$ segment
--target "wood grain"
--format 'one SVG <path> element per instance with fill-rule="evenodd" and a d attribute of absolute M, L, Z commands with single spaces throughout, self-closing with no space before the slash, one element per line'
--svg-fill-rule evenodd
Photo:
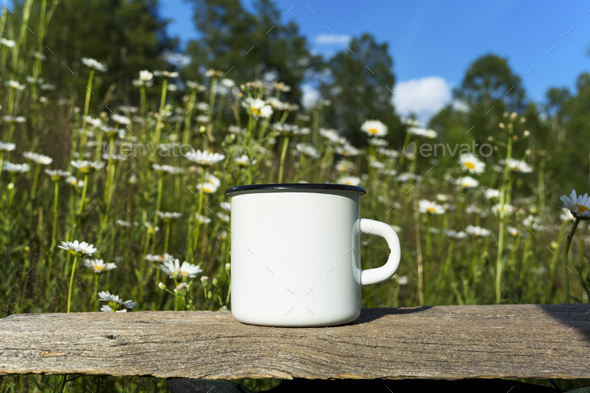
<path fill-rule="evenodd" d="M 97 374 L 120 376 L 149 375 L 162 378 L 171 377 L 222 379 L 254 378 L 363 379 L 444 379 L 449 380 L 469 378 L 554 378 L 563 379 L 590 378 L 590 304 L 566 305 L 525 305 L 447 306 L 393 309 L 387 308 L 365 309 L 354 324 L 327 328 L 276 328 L 246 325 L 235 320 L 230 311 L 39 314 L 22 314 L 0 319 L 0 373 Z"/>

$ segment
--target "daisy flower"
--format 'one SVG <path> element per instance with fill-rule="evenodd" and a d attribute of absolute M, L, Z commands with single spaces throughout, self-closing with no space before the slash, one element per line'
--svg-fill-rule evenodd
<path fill-rule="evenodd" d="M 236 157 L 234 160 L 238 166 L 244 168 L 248 166 L 250 161 L 247 155 L 243 155 L 239 157 Z M 252 163 L 255 164 L 257 160 L 253 160 Z"/>
<path fill-rule="evenodd" d="M 191 278 L 197 276 L 195 275 L 202 272 L 200 267 L 196 265 L 193 265 L 185 261 L 181 265 L 178 259 L 171 261 L 167 261 L 158 267 L 166 274 L 175 279 L 179 277 L 186 278 Z"/>
<path fill-rule="evenodd" d="M 276 82 L 274 85 L 275 89 L 279 90 L 277 91 L 287 92 L 291 91 L 291 87 L 282 82 Z"/>
<path fill-rule="evenodd" d="M 139 74 L 139 80 L 143 82 L 148 82 L 152 80 L 153 79 L 153 75 L 150 71 L 146 70 L 142 70 Z"/>
<path fill-rule="evenodd" d="M 401 154 L 397 151 L 392 149 L 379 148 L 377 151 L 381 154 L 389 158 L 395 159 L 399 157 L 400 155 Z"/>
<path fill-rule="evenodd" d="M 22 173 L 26 172 L 30 170 L 30 168 L 29 164 L 17 164 L 6 161 L 4 161 L 3 166 L 3 170 L 4 170 L 11 173 Z"/>
<path fill-rule="evenodd" d="M 11 151 L 15 150 L 15 144 L 13 143 L 8 143 L 0 142 L 0 152 L 4 152 Z"/>
<path fill-rule="evenodd" d="M 288 109 L 288 104 L 284 102 L 283 102 L 277 98 L 273 97 L 269 98 L 265 101 L 275 110 L 284 110 Z"/>
<path fill-rule="evenodd" d="M 210 69 L 205 72 L 205 76 L 208 77 L 221 77 L 225 75 L 222 71 L 218 71 L 213 69 Z"/>
<path fill-rule="evenodd" d="M 507 160 L 503 160 L 500 162 L 504 165 L 506 165 L 507 164 L 510 170 L 514 172 L 521 173 L 531 173 L 533 170 L 531 166 L 525 162 L 526 161 L 510 158 L 512 159 Z"/>
<path fill-rule="evenodd" d="M 297 134 L 301 134 L 300 128 L 294 125 L 282 123 L 273 123 L 272 128 L 279 132 L 284 136 L 292 137 L 293 136 Z"/>
<path fill-rule="evenodd" d="M 458 185 L 464 189 L 468 189 L 476 187 L 480 184 L 479 183 L 478 181 L 468 176 L 466 176 L 457 180 L 456 183 Z"/>
<path fill-rule="evenodd" d="M 82 57 L 81 62 L 88 67 L 96 70 L 101 72 L 105 72 L 107 71 L 107 67 L 103 64 L 94 59 L 90 58 Z"/>
<path fill-rule="evenodd" d="M 127 227 L 131 227 L 134 225 L 130 222 L 118 219 L 117 221 L 116 219 L 116 224 L 120 226 Z"/>
<path fill-rule="evenodd" d="M 205 86 L 193 81 L 186 81 L 187 86 L 191 89 L 194 90 L 200 91 L 201 92 L 206 91 L 206 87 Z"/>
<path fill-rule="evenodd" d="M 226 211 L 229 212 L 231 211 L 231 203 L 229 202 L 221 202 L 220 205 L 221 208 Z"/>
<path fill-rule="evenodd" d="M 350 171 L 354 169 L 354 164 L 351 162 L 347 160 L 342 160 L 338 162 L 335 167 L 338 172 L 345 172 Z"/>
<path fill-rule="evenodd" d="M 207 182 L 202 183 L 204 184 L 197 184 L 196 189 L 199 191 L 203 190 L 203 192 L 207 194 L 211 194 L 215 193 L 218 189 L 219 188 L 217 185 Z"/>
<path fill-rule="evenodd" d="M 485 168 L 485 164 L 479 160 L 472 154 L 467 154 L 460 157 L 459 161 L 461 165 L 464 172 L 468 171 L 473 174 L 480 174 L 484 172 Z"/>
<path fill-rule="evenodd" d="M 101 272 L 111 270 L 117 268 L 116 264 L 112 263 L 106 263 L 106 265 L 102 259 L 95 259 L 93 260 L 86 260 L 83 262 L 85 266 L 94 270 L 94 272 L 100 274 Z"/>
<path fill-rule="evenodd" d="M 360 178 L 351 176 L 341 176 L 337 181 L 338 184 L 343 184 L 348 185 L 357 186 L 360 184 L 361 180 Z"/>
<path fill-rule="evenodd" d="M 19 82 L 12 80 L 6 82 L 7 86 L 13 89 L 18 90 L 24 90 L 26 86 L 19 83 Z"/>
<path fill-rule="evenodd" d="M 165 71 L 154 71 L 153 74 L 154 76 L 159 77 L 170 79 L 168 78 L 174 78 L 178 77 L 178 72 L 171 72 L 167 71 L 163 70 Z"/>
<path fill-rule="evenodd" d="M 503 209 L 504 211 L 504 213 L 509 213 L 514 214 L 515 209 L 513 206 L 506 204 L 505 203 L 503 208 L 502 210 L 502 205 L 499 203 L 492 207 L 493 214 L 498 215 Z"/>
<path fill-rule="evenodd" d="M 249 98 L 242 102 L 242 106 L 249 110 L 250 113 L 256 118 L 267 118 L 271 116 L 273 112 L 272 107 L 263 100 L 258 98 Z"/>
<path fill-rule="evenodd" d="M 357 156 L 362 153 L 362 151 L 347 143 L 338 147 L 336 150 L 337 153 L 342 155 L 346 157 Z"/>
<path fill-rule="evenodd" d="M 316 159 L 320 156 L 318 151 L 311 145 L 310 145 L 303 143 L 298 143 L 296 146 L 296 150 L 301 153 L 308 157 Z"/>
<path fill-rule="evenodd" d="M 336 130 L 328 129 L 320 129 L 319 131 L 320 135 L 321 135 L 327 139 L 332 143 L 336 145 L 346 145 L 350 143 L 344 138 L 345 137 L 340 136 L 338 132 Z"/>
<path fill-rule="evenodd" d="M 445 210 L 442 206 L 430 201 L 424 199 L 419 201 L 419 213 L 438 214 L 444 214 Z"/>
<path fill-rule="evenodd" d="M 572 191 L 569 197 L 564 195 L 560 198 L 563 203 L 562 208 L 566 208 L 570 210 L 571 214 L 577 219 L 586 220 L 590 220 L 590 198 L 587 193 L 578 196 L 575 190 Z"/>
<path fill-rule="evenodd" d="M 387 146 L 389 142 L 386 141 L 386 140 L 378 138 L 372 138 L 369 140 L 369 144 L 375 146 L 379 147 L 383 147 Z"/>
<path fill-rule="evenodd" d="M 25 117 L 21 116 L 4 116 L 3 119 L 7 122 L 13 124 L 19 123 L 23 123 L 26 121 Z"/>
<path fill-rule="evenodd" d="M 104 301 L 108 302 L 108 305 L 111 309 L 116 311 L 124 309 L 129 309 L 137 307 L 137 303 L 131 300 L 123 301 L 119 296 L 111 294 L 108 291 L 98 292 L 99 297 L 99 301 Z"/>
<path fill-rule="evenodd" d="M 485 192 L 485 196 L 488 200 L 490 199 L 499 197 L 500 193 L 500 191 L 496 189 L 491 189 L 487 188 Z"/>
<path fill-rule="evenodd" d="M 562 208 L 562 212 L 560 215 L 560 219 L 563 221 L 575 221 L 576 218 L 571 212 L 568 208 Z"/>
<path fill-rule="evenodd" d="M 45 173 L 50 176 L 53 181 L 58 181 L 65 177 L 69 177 L 70 173 L 66 171 L 58 170 L 45 169 Z"/>
<path fill-rule="evenodd" d="M 173 167 L 166 165 L 153 164 L 152 167 L 157 173 L 162 175 L 169 174 L 175 174 Z"/>
<path fill-rule="evenodd" d="M 480 226 L 475 226 L 469 225 L 465 230 L 465 232 L 471 236 L 478 237 L 485 237 L 490 235 L 491 233 L 490 231 L 484 228 L 478 227 Z"/>
<path fill-rule="evenodd" d="M 159 231 L 159 227 L 153 225 L 153 224 L 146 222 L 144 222 L 144 225 L 148 231 L 149 232 L 151 233 Z"/>
<path fill-rule="evenodd" d="M 196 217 L 199 223 L 204 224 L 209 224 L 211 221 L 211 219 L 205 216 L 195 213 L 195 217 Z"/>
<path fill-rule="evenodd" d="M 361 130 L 366 133 L 371 137 L 385 136 L 387 134 L 388 128 L 385 124 L 380 121 L 376 120 L 367 120 L 361 125 Z"/>
<path fill-rule="evenodd" d="M 461 231 L 458 232 L 454 230 L 447 230 L 442 232 L 446 233 L 444 234 L 450 238 L 459 240 L 467 237 L 467 235 L 465 232 Z"/>
<path fill-rule="evenodd" d="M 13 48 L 15 45 L 15 41 L 2 38 L 0 41 L 1 44 L 9 48 Z"/>
<path fill-rule="evenodd" d="M 173 220 L 175 220 L 181 217 L 182 215 L 182 213 L 172 212 L 165 212 L 157 211 L 158 216 L 164 220 L 164 222 L 169 222 Z"/>
<path fill-rule="evenodd" d="M 189 152 L 184 156 L 193 162 L 203 167 L 207 167 L 215 164 L 223 160 L 225 157 L 224 155 L 217 153 L 210 153 L 206 151 L 194 150 Z"/>
<path fill-rule="evenodd" d="M 407 275 L 399 277 L 397 275 L 395 276 L 398 284 L 401 285 L 407 285 L 409 282 L 408 276 Z"/>
<path fill-rule="evenodd" d="M 71 185 L 75 187 L 81 188 L 84 186 L 84 182 L 85 181 L 76 179 L 74 176 L 70 176 L 66 178 L 66 182 Z"/>
<path fill-rule="evenodd" d="M 100 310 L 102 312 L 127 312 L 127 310 L 125 309 L 116 310 L 111 308 L 109 305 L 103 305 Z"/>
<path fill-rule="evenodd" d="M 159 254 L 155 255 L 149 254 L 146 255 L 145 259 L 151 262 L 160 262 L 173 261 L 174 259 L 171 254 L 164 253 L 166 254 Z"/>
<path fill-rule="evenodd" d="M 91 255 L 97 252 L 97 249 L 92 245 L 88 243 L 84 242 L 78 242 L 77 240 L 73 242 L 62 241 L 62 244 L 57 247 L 69 251 L 73 255 L 77 257 L 84 255 Z"/>
<path fill-rule="evenodd" d="M 87 174 L 94 171 L 95 170 L 103 168 L 106 164 L 103 162 L 97 162 L 82 160 L 78 160 L 80 161 L 73 161 L 71 162 L 72 166 L 73 166 L 79 170 L 84 174 Z"/>
<path fill-rule="evenodd" d="M 124 116 L 115 114 L 112 114 L 111 117 L 112 120 L 116 123 L 120 125 L 127 125 L 131 123 L 131 120 Z"/>
<path fill-rule="evenodd" d="M 509 226 L 507 226 L 507 230 L 511 236 L 515 237 L 519 237 L 523 235 L 522 234 L 517 228 Z"/>
<path fill-rule="evenodd" d="M 221 212 L 217 212 L 216 215 L 221 221 L 225 222 L 229 222 L 230 220 L 230 216 Z"/>

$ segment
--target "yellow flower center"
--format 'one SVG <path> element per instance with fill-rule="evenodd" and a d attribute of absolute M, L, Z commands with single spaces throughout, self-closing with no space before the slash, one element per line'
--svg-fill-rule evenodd
<path fill-rule="evenodd" d="M 260 116 L 261 114 L 261 110 L 258 108 L 254 107 L 250 107 L 250 111 L 251 110 L 253 115 L 256 116 Z"/>
<path fill-rule="evenodd" d="M 435 208 L 433 207 L 429 207 L 426 209 L 429 213 L 433 213 L 435 212 Z"/>
<path fill-rule="evenodd" d="M 378 130 L 375 128 L 370 128 L 368 131 L 369 134 L 373 134 L 374 135 L 378 134 Z"/>
<path fill-rule="evenodd" d="M 102 271 L 104 268 L 104 266 L 95 265 L 92 267 L 96 270 Z"/>
<path fill-rule="evenodd" d="M 464 166 L 470 170 L 476 169 L 475 168 L 475 164 L 471 162 L 466 162 Z"/>
<path fill-rule="evenodd" d="M 184 276 L 188 276 L 190 274 L 188 272 L 180 271 L 180 274 Z"/>
<path fill-rule="evenodd" d="M 590 211 L 590 208 L 587 207 L 582 205 L 576 205 L 577 209 L 578 209 L 578 213 L 581 214 L 586 211 Z"/>

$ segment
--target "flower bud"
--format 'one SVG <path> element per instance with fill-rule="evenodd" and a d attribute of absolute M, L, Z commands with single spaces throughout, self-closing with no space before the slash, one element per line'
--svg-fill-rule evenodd
<path fill-rule="evenodd" d="M 203 285 L 206 286 L 209 280 L 209 277 L 207 276 L 202 276 L 200 279 Z"/>
<path fill-rule="evenodd" d="M 166 285 L 164 285 L 161 281 L 158 285 L 159 288 L 162 289 L 166 289 Z"/>

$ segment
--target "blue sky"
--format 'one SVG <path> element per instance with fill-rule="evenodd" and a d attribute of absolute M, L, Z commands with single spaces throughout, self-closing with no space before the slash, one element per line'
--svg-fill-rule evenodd
<path fill-rule="evenodd" d="M 577 1 L 557 2 L 553 1 L 497 0 L 492 2 L 470 1 L 421 1 L 367 0 L 363 1 L 341 0 L 304 1 L 296 0 L 275 0 L 284 21 L 294 20 L 299 26 L 301 34 L 307 37 L 313 51 L 328 56 L 344 48 L 350 38 L 366 32 L 373 34 L 379 42 L 387 42 L 394 62 L 393 70 L 396 77 L 394 102 L 398 111 L 404 116 L 405 106 L 413 108 L 424 121 L 450 100 L 450 90 L 460 84 L 465 71 L 477 57 L 490 53 L 506 57 L 513 71 L 521 77 L 529 97 L 539 103 L 549 87 L 568 87 L 574 91 L 576 77 L 583 72 L 590 72 L 590 56 L 586 55 L 590 44 L 590 2 Z M 180 38 L 182 43 L 199 37 L 192 21 L 192 6 L 183 0 L 163 0 L 161 4 L 161 15 L 172 20 L 168 33 Z M 248 8 L 252 0 L 242 0 Z"/>

